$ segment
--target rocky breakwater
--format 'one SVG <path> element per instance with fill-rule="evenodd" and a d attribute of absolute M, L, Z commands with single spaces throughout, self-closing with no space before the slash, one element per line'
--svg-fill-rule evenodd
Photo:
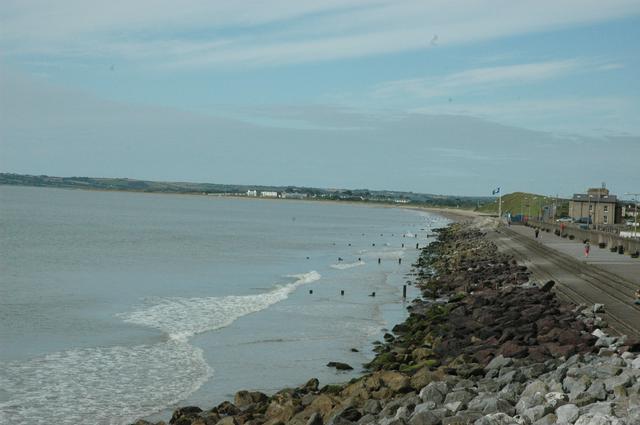
<path fill-rule="evenodd" d="M 422 289 L 423 297 L 412 302 L 408 319 L 375 345 L 376 356 L 367 366 L 363 376 L 346 384 L 321 386 L 315 378 L 300 387 L 282 390 L 271 396 L 256 392 L 240 391 L 233 402 L 225 402 L 207 412 L 195 407 L 186 407 L 175 411 L 169 423 L 177 425 L 257 425 L 268 424 L 333 425 L 370 424 L 393 425 L 531 425 L 564 424 L 629 425 L 640 424 L 640 342 L 606 334 L 599 326 L 607 325 L 597 316 L 602 306 L 573 306 L 559 301 L 552 290 L 553 282 L 538 284 L 532 282 L 526 269 L 504 254 L 471 225 L 456 224 L 439 231 L 438 241 L 424 249 L 415 266 L 416 283 Z"/>

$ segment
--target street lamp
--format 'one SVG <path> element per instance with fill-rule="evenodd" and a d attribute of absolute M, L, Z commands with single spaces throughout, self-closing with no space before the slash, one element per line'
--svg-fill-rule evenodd
<path fill-rule="evenodd" d="M 531 202 L 529 202 L 528 207 L 528 217 L 532 216 L 531 215 Z M 531 201 L 534 201 L 538 198 L 534 196 L 535 197 L 532 197 Z"/>

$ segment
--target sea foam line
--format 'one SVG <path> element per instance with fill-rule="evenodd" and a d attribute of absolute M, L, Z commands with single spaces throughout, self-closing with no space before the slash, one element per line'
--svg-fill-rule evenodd
<path fill-rule="evenodd" d="M 240 317 L 263 310 L 274 304 L 284 300 L 299 286 L 319 280 L 321 276 L 318 272 L 313 271 L 303 274 L 289 276 L 297 279 L 293 282 L 279 287 L 269 292 L 261 294 L 238 296 L 185 298 L 180 297 L 155 298 L 152 306 L 132 312 L 117 315 L 126 322 L 158 329 L 168 334 L 170 338 L 185 341 L 194 335 L 228 326 Z"/>
<path fill-rule="evenodd" d="M 330 265 L 330 267 L 336 269 L 340 270 L 344 270 L 349 269 L 355 267 L 362 266 L 366 264 L 364 261 L 355 261 L 357 262 L 349 263 L 338 263 Z"/>

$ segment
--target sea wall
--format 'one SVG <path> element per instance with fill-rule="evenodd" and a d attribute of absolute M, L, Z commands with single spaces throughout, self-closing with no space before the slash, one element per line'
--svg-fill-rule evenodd
<path fill-rule="evenodd" d="M 371 424 L 394 425 L 500 425 L 591 424 L 630 425 L 640 423 L 640 342 L 621 336 L 611 336 L 599 328 L 607 324 L 598 316 L 603 306 L 575 306 L 563 303 L 555 295 L 552 282 L 532 282 L 528 270 L 503 253 L 471 224 L 454 224 L 438 231 L 439 239 L 423 250 L 414 267 L 415 282 L 424 294 L 410 305 L 408 319 L 375 344 L 376 356 L 365 368 L 362 376 L 342 385 L 321 385 L 316 378 L 299 387 L 284 389 L 272 395 L 249 391 L 238 391 L 233 402 L 227 401 L 207 410 L 196 407 L 177 408 L 169 423 L 176 425 L 255 425 L 270 424 L 331 425 Z M 135 425 L 149 425 L 141 420 Z"/>

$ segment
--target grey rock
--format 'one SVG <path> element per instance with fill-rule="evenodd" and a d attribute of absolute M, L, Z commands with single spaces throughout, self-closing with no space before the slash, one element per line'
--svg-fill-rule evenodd
<path fill-rule="evenodd" d="M 549 407 L 543 405 L 539 405 L 526 409 L 521 415 L 525 417 L 532 423 L 543 417 L 549 413 L 551 413 Z"/>
<path fill-rule="evenodd" d="M 442 419 L 448 416 L 451 416 L 452 414 L 448 409 L 444 408 L 438 408 L 440 409 L 435 409 L 431 410 L 431 413 Z"/>
<path fill-rule="evenodd" d="M 408 406 L 402 406 L 397 409 L 395 416 L 395 418 L 399 418 L 408 419 L 411 415 L 411 411 Z"/>
<path fill-rule="evenodd" d="M 477 388 L 479 392 L 497 392 L 501 389 L 499 383 L 492 379 L 483 379 L 477 382 Z"/>
<path fill-rule="evenodd" d="M 444 406 L 451 414 L 455 414 L 462 410 L 466 407 L 461 401 L 455 401 L 453 402 L 445 403 Z"/>
<path fill-rule="evenodd" d="M 514 418 L 506 414 L 502 413 L 493 413 L 480 418 L 475 421 L 473 425 L 511 425 L 515 424 Z"/>
<path fill-rule="evenodd" d="M 567 374 L 569 367 L 566 363 L 563 363 L 550 373 L 550 379 L 551 379 L 558 382 L 562 382 L 565 378 Z"/>
<path fill-rule="evenodd" d="M 534 422 L 533 425 L 554 425 L 556 422 L 557 418 L 555 414 L 551 413 L 550 413 Z"/>
<path fill-rule="evenodd" d="M 415 406 L 414 410 L 414 414 L 422 411 L 431 411 L 436 409 L 436 405 L 435 402 L 431 401 L 426 401 L 428 402 L 421 403 Z"/>
<path fill-rule="evenodd" d="M 606 400 L 607 396 L 607 391 L 605 387 L 605 383 L 601 380 L 597 380 L 591 384 L 586 392 L 597 400 Z"/>
<path fill-rule="evenodd" d="M 446 404 L 454 402 L 461 402 L 464 406 L 476 396 L 475 392 L 473 392 L 467 389 L 463 389 L 465 390 L 461 390 L 450 392 L 446 395 L 444 402 Z"/>
<path fill-rule="evenodd" d="M 529 397 L 539 393 L 543 395 L 548 392 L 548 387 L 546 383 L 540 380 L 535 380 L 527 385 L 521 394 L 521 397 Z"/>
<path fill-rule="evenodd" d="M 501 369 L 501 368 L 511 366 L 513 363 L 513 359 L 508 357 L 505 357 L 501 355 L 498 355 L 498 356 L 491 360 L 487 366 L 485 368 L 486 370 Z"/>
<path fill-rule="evenodd" d="M 378 425 L 406 425 L 406 421 L 404 419 L 390 418 L 382 418 L 384 419 L 379 420 Z"/>
<path fill-rule="evenodd" d="M 590 334 L 598 338 L 603 337 L 608 335 L 600 329 L 596 329 Z"/>
<path fill-rule="evenodd" d="M 612 345 L 617 341 L 617 337 L 606 336 L 605 336 L 598 338 L 598 339 L 595 344 L 595 347 L 608 347 Z"/>
<path fill-rule="evenodd" d="M 481 414 L 474 412 L 462 412 L 454 416 L 447 417 L 442 419 L 442 425 L 472 425 L 478 419 L 483 416 Z"/>
<path fill-rule="evenodd" d="M 498 378 L 496 378 L 497 382 L 501 384 L 501 385 L 505 385 L 512 382 L 522 382 L 526 381 L 526 378 L 522 372 L 518 369 L 514 370 L 510 370 L 504 373 L 502 372 L 508 368 L 504 368 L 500 370 L 500 374 Z"/>
<path fill-rule="evenodd" d="M 629 407 L 627 411 L 627 415 L 629 420 L 629 424 L 640 424 L 640 406 L 636 407 Z"/>
<path fill-rule="evenodd" d="M 376 423 L 377 419 L 374 415 L 370 414 L 367 414 L 358 420 L 357 424 L 360 425 L 367 425 Z"/>
<path fill-rule="evenodd" d="M 539 377 L 547 371 L 547 367 L 543 364 L 541 363 L 537 363 L 522 369 L 523 374 L 524 374 L 527 379 L 535 379 Z"/>
<path fill-rule="evenodd" d="M 548 392 L 544 397 L 545 401 L 545 405 L 549 406 L 550 408 L 554 410 L 568 402 L 568 396 L 561 392 Z"/>
<path fill-rule="evenodd" d="M 618 399 L 627 397 L 628 395 L 628 393 L 625 387 L 620 385 L 613 388 L 613 394 L 614 398 Z"/>
<path fill-rule="evenodd" d="M 598 378 L 605 379 L 616 376 L 622 371 L 621 367 L 611 364 L 597 364 L 597 366 L 590 371 L 592 375 Z M 608 363 L 615 360 L 621 360 L 617 357 L 610 357 L 606 360 L 609 360 Z"/>
<path fill-rule="evenodd" d="M 492 370 L 487 370 L 487 372 L 485 374 L 485 378 L 490 379 L 494 379 L 498 377 L 499 375 L 500 370 L 498 369 L 490 369 Z"/>
<path fill-rule="evenodd" d="M 613 404 L 610 402 L 600 402 L 594 403 L 580 408 L 580 414 L 583 415 L 592 414 L 613 415 Z"/>
<path fill-rule="evenodd" d="M 429 411 L 421 411 L 413 414 L 409 420 L 409 425 L 439 425 L 441 422 L 441 418 L 437 416 L 433 413 Z"/>
<path fill-rule="evenodd" d="M 570 400 L 575 404 L 580 407 L 581 407 L 595 403 L 597 400 L 594 396 L 585 392 L 585 393 L 578 394 L 578 395 L 572 398 L 570 396 Z"/>
<path fill-rule="evenodd" d="M 519 400 L 520 394 L 522 390 L 522 384 L 517 382 L 513 382 L 504 386 L 498 393 L 500 397 L 514 404 Z"/>
<path fill-rule="evenodd" d="M 581 415 L 575 423 L 575 425 L 626 425 L 624 422 L 614 416 L 598 414 Z"/>
<path fill-rule="evenodd" d="M 640 356 L 636 358 L 631 362 L 631 367 L 635 369 L 640 369 Z"/>
<path fill-rule="evenodd" d="M 540 393 L 536 393 L 535 395 L 522 397 L 515 405 L 515 409 L 517 413 L 522 414 L 528 409 L 537 406 L 543 405 L 546 401 L 545 397 Z"/>
<path fill-rule="evenodd" d="M 572 404 L 568 404 L 561 406 L 556 410 L 556 414 L 558 423 L 562 423 L 573 424 L 578 418 L 580 416 L 579 409 L 576 405 Z"/>
<path fill-rule="evenodd" d="M 563 389 L 570 395 L 570 399 L 576 398 L 579 394 L 584 393 L 590 384 L 590 380 L 587 376 L 583 375 L 578 378 L 574 378 L 570 376 L 566 377 L 563 382 Z"/>
<path fill-rule="evenodd" d="M 425 402 L 431 401 L 439 405 L 444 401 L 445 397 L 449 390 L 445 382 L 431 382 L 419 392 L 419 397 Z"/>
<path fill-rule="evenodd" d="M 512 417 L 515 413 L 515 408 L 507 401 L 498 397 L 497 395 L 489 393 L 484 393 L 477 396 L 467 404 L 467 409 L 480 412 L 486 415 L 494 413 L 504 413 Z"/>
<path fill-rule="evenodd" d="M 476 387 L 476 383 L 474 381 L 467 379 L 461 379 L 455 384 L 454 388 L 455 390 L 464 389 L 472 389 Z"/>
<path fill-rule="evenodd" d="M 372 414 L 374 415 L 380 412 L 382 409 L 380 402 L 377 400 L 372 399 L 368 399 L 364 404 L 362 409 L 365 414 Z"/>
<path fill-rule="evenodd" d="M 634 375 L 629 371 L 624 370 L 620 375 L 609 378 L 604 381 L 605 386 L 607 391 L 613 391 L 613 388 L 617 386 L 629 387 L 635 383 L 636 379 Z"/>

